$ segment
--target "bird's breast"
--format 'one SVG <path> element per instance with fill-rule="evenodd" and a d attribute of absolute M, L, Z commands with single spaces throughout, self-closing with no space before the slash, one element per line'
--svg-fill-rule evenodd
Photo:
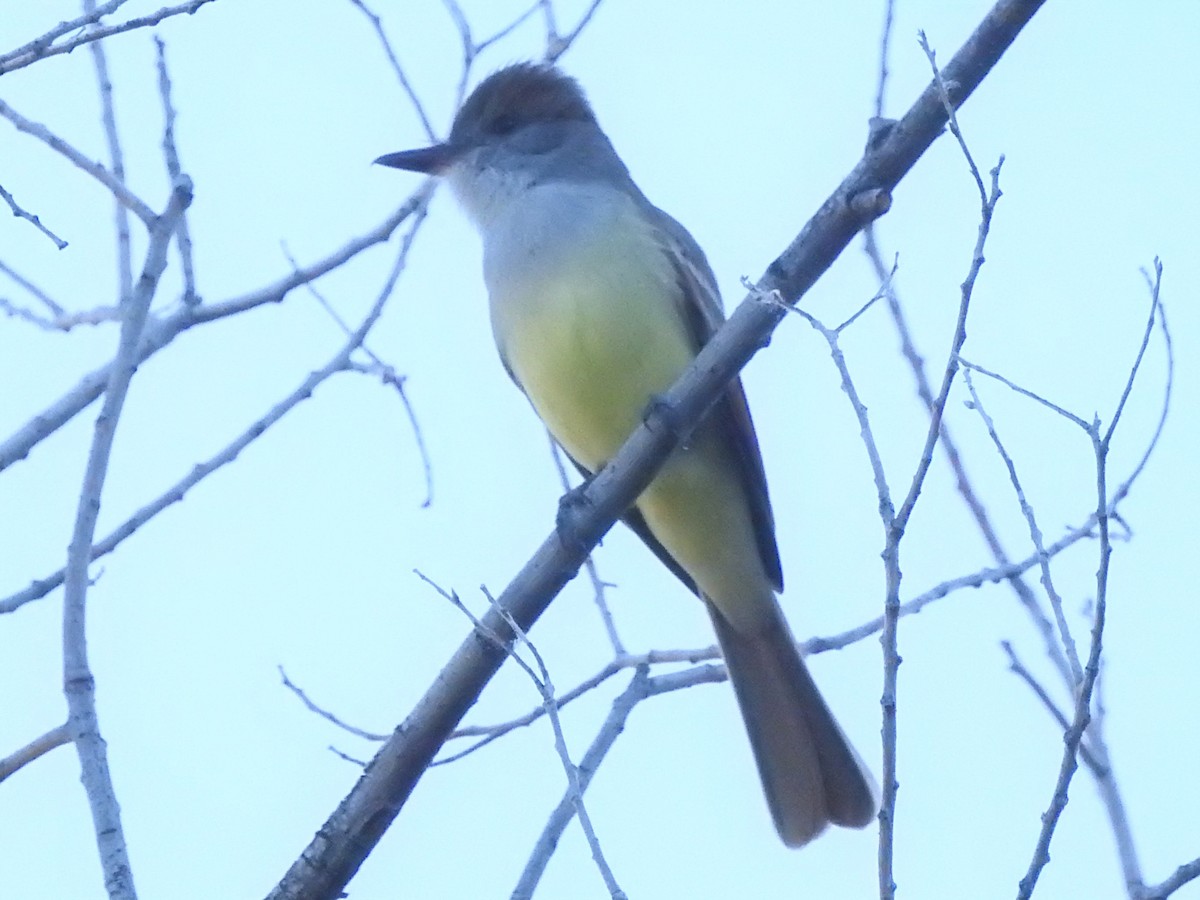
<path fill-rule="evenodd" d="M 578 462 L 593 471 L 610 458 L 638 424 L 651 396 L 668 389 L 695 355 L 680 312 L 674 271 L 658 240 L 630 197 L 619 195 L 599 199 L 561 191 L 552 197 L 530 197 L 532 201 L 494 224 L 505 233 L 485 242 L 485 272 L 488 282 L 492 322 L 497 344 L 507 365 L 554 436 Z"/>

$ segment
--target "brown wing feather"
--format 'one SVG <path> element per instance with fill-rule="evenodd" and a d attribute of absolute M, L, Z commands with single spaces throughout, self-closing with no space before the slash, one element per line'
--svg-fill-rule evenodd
<path fill-rule="evenodd" d="M 740 378 L 734 378 L 708 414 L 709 426 L 725 440 L 738 464 L 738 471 L 748 498 L 758 549 L 766 572 L 777 592 L 782 590 L 783 580 L 764 466 L 748 404 Z M 674 245 L 666 249 L 676 270 L 680 291 L 680 311 L 688 325 L 697 351 L 708 342 L 724 320 L 714 276 L 702 251 L 686 230 L 667 214 L 655 209 Z"/>

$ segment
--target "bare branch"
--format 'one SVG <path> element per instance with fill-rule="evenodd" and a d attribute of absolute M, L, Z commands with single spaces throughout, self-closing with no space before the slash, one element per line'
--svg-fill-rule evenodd
<path fill-rule="evenodd" d="M 251 443 L 256 440 L 295 406 L 312 395 L 317 386 L 334 374 L 348 369 L 350 356 L 373 326 L 406 262 L 411 243 L 425 215 L 424 207 L 418 206 L 413 226 L 404 239 L 395 265 L 375 306 L 356 331 L 350 334 L 347 341 L 327 365 L 311 373 L 298 387 L 213 457 L 197 465 L 182 479 L 137 512 L 91 548 L 89 562 L 110 553 L 123 541 L 160 512 L 182 499 L 190 489 L 218 469 L 231 462 Z M 32 584 L 24 590 L 0 601 L 0 613 L 11 612 L 25 604 L 46 595 L 64 581 L 67 570 L 63 569 Z"/>
<path fill-rule="evenodd" d="M 898 625 L 900 617 L 900 543 L 924 484 L 942 428 L 942 418 L 958 366 L 958 357 L 966 338 L 966 321 L 975 283 L 984 262 L 984 251 L 996 205 L 1001 195 L 999 179 L 1003 155 L 991 172 L 991 191 L 985 190 L 980 174 L 958 127 L 949 87 L 922 32 L 920 39 L 933 71 L 933 83 L 947 116 L 948 126 L 957 139 L 981 195 L 980 222 L 967 276 L 961 286 L 958 314 L 940 389 L 929 407 L 930 420 L 925 439 L 908 492 L 898 512 L 892 518 L 890 498 L 881 498 L 880 511 L 886 536 L 883 553 L 886 581 L 886 592 L 881 640 L 884 661 L 883 688 L 881 697 L 883 760 L 878 861 L 880 900 L 890 900 L 895 896 L 894 859 L 895 812 L 898 789 L 897 737 L 898 673 L 901 658 L 898 652 Z"/>
<path fill-rule="evenodd" d="M 560 709 L 587 693 L 625 669 L 665 663 L 695 663 L 707 660 L 720 660 L 720 652 L 714 644 L 704 648 L 676 650 L 651 650 L 641 654 L 629 654 L 613 659 L 598 672 L 575 687 L 556 697 L 556 705 Z M 465 726 L 455 730 L 447 740 L 480 736 L 484 737 L 462 751 L 440 757 L 430 765 L 435 766 L 449 764 L 468 755 L 517 728 L 525 727 L 539 720 L 546 713 L 539 707 L 519 717 L 498 724 Z M 723 680 L 725 676 L 713 677 L 709 672 L 702 681 Z M 714 667 L 700 667 L 713 668 L 722 674 L 725 670 L 722 664 Z"/>
<path fill-rule="evenodd" d="M 427 184 L 377 226 L 320 260 L 254 292 L 219 303 L 185 307 L 162 319 L 151 318 L 146 327 L 138 357 L 139 364 L 171 342 L 179 334 L 194 326 L 231 316 L 265 304 L 282 302 L 292 290 L 338 267 L 367 248 L 386 241 L 403 221 L 423 209 L 429 195 Z M 0 471 L 26 456 L 31 449 L 83 410 L 104 391 L 111 369 L 111 364 L 89 373 L 77 385 L 32 419 L 0 445 Z M 4 604 L 0 602 L 0 612 L 4 611 Z"/>
<path fill-rule="evenodd" d="M 596 12 L 602 0 L 593 0 L 584 12 L 575 28 L 565 35 L 559 35 L 554 28 L 552 15 L 547 18 L 548 23 L 546 47 L 544 58 L 547 62 L 555 62 L 564 55 L 590 21 Z M 543 8 L 550 9 L 548 2 Z"/>
<path fill-rule="evenodd" d="M 625 892 L 620 888 L 605 856 L 584 803 L 583 794 L 594 770 L 589 770 L 586 778 L 581 774 L 580 767 L 575 765 L 570 756 L 554 696 L 554 690 L 547 667 L 540 653 L 507 611 L 500 609 L 501 614 L 518 639 L 529 651 L 536 661 L 540 677 L 517 655 L 510 650 L 512 657 L 532 680 L 542 696 L 544 709 L 551 724 L 557 752 L 562 763 L 568 780 L 566 795 L 585 835 L 594 860 L 612 900 L 628 900 Z M 497 609 L 495 599 L 488 594 L 489 602 Z"/>
<path fill-rule="evenodd" d="M 1138 900 L 1164 900 L 1183 886 L 1200 877 L 1200 857 L 1178 867 L 1170 877 L 1157 885 L 1145 888 L 1138 896 Z"/>
<path fill-rule="evenodd" d="M 1075 642 L 1066 619 L 1062 599 L 1053 582 L 1049 558 L 1046 554 L 1042 532 L 1037 523 L 1035 512 L 1026 497 L 1013 461 L 998 434 L 993 420 L 986 410 L 976 390 L 970 375 L 970 368 L 964 365 L 964 379 L 972 399 L 973 408 L 978 412 L 984 423 L 990 437 L 1008 472 L 1010 481 L 1027 524 L 1031 539 L 1038 556 L 1041 573 L 1041 582 L 1050 601 L 1059 631 L 1062 648 L 1071 666 L 1071 685 L 1077 685 L 1082 679 L 1082 670 Z"/>
<path fill-rule="evenodd" d="M 277 666 L 283 686 L 292 692 L 305 706 L 310 711 L 334 725 L 352 735 L 363 739 L 377 742 L 386 740 L 387 734 L 371 732 L 361 729 L 346 722 L 331 711 L 319 705 L 309 697 L 307 693 L 290 679 L 282 665 Z"/>
<path fill-rule="evenodd" d="M 889 77 L 888 60 L 894 17 L 894 0 L 886 0 L 884 22 L 880 45 L 879 63 L 879 72 L 874 109 L 874 115 L 878 120 L 883 118 L 885 110 L 885 95 L 887 83 Z"/>
<path fill-rule="evenodd" d="M 153 227 L 157 215 L 113 173 L 90 159 L 66 141 L 50 132 L 47 127 L 24 117 L 4 101 L 0 99 L 0 117 L 8 119 L 18 130 L 31 135 L 41 141 L 98 181 L 111 192 L 116 200 L 139 217 L 148 228 Z"/>
<path fill-rule="evenodd" d="M 28 292 L 57 316 L 61 316 L 65 313 L 65 309 L 37 286 L 22 276 L 2 261 L 0 261 L 0 272 L 6 275 L 22 288 Z"/>
<path fill-rule="evenodd" d="M 1159 308 L 1159 300 L 1163 270 L 1162 261 L 1155 257 L 1154 264 L 1155 275 L 1150 288 L 1151 298 L 1150 311 L 1142 339 L 1121 396 L 1103 439 L 1107 446 L 1111 441 L 1127 401 L 1131 393 L 1153 331 Z"/>
<path fill-rule="evenodd" d="M 75 20 L 61 23 L 54 29 L 22 47 L 0 57 L 0 75 L 25 67 L 42 59 L 70 52 L 80 46 L 102 40 L 117 34 L 155 25 L 168 18 L 183 14 L 191 15 L 200 8 L 214 0 L 190 0 L 173 7 L 164 7 L 153 13 L 113 25 L 94 28 L 79 36 L 60 44 L 52 44 L 58 37 L 99 20 L 123 4 L 126 0 L 114 0 Z"/>
<path fill-rule="evenodd" d="M 426 488 L 426 496 L 421 505 L 424 509 L 431 505 L 433 497 L 432 464 L 415 411 L 405 390 L 405 377 L 398 374 L 392 365 L 384 361 L 369 348 L 364 341 L 359 348 L 371 361 L 372 365 L 361 365 L 348 360 L 346 369 L 378 377 L 383 384 L 393 387 L 400 399 L 410 425 L 422 464 Z M 319 290 L 310 281 L 305 283 L 305 287 L 323 309 L 347 336 L 351 335 L 351 329 Z M 299 265 L 285 245 L 282 250 L 295 271 L 299 269 Z M 416 224 L 404 243 L 403 251 L 406 255 L 415 232 Z M 426 209 L 422 208 L 417 221 L 418 226 L 424 218 Z"/>
<path fill-rule="evenodd" d="M 403 221 L 419 212 L 423 216 L 432 191 L 432 182 L 426 182 L 381 223 L 362 235 L 351 240 L 329 255 L 305 267 L 294 269 L 291 274 L 273 283 L 247 294 L 221 302 L 208 304 L 195 310 L 188 318 L 189 325 L 222 319 L 266 304 L 282 302 L 293 289 L 307 284 L 340 266 L 364 250 L 390 239 L 394 231 Z"/>
<path fill-rule="evenodd" d="M 154 39 L 156 47 L 159 92 L 164 114 L 164 128 L 162 146 L 167 173 L 172 182 L 182 171 L 175 138 L 176 110 L 171 99 L 171 82 L 167 66 L 165 42 L 156 35 Z M 195 305 L 201 301 L 196 289 L 193 252 L 187 213 L 181 219 L 176 235 L 176 245 L 179 252 L 184 284 L 182 302 L 186 305 Z"/>
<path fill-rule="evenodd" d="M 57 747 L 70 743 L 71 739 L 67 724 L 62 724 L 40 736 L 8 756 L 0 760 L 0 783 L 4 780 L 30 763 L 38 759 Z"/>
<path fill-rule="evenodd" d="M 874 297 L 853 316 L 837 328 L 830 329 L 814 317 L 799 307 L 787 307 L 803 318 L 827 340 L 832 359 L 841 379 L 841 388 L 851 406 L 859 425 L 860 436 L 866 449 L 879 501 L 879 507 L 886 520 L 891 517 L 893 507 L 882 459 L 870 425 L 868 410 L 860 396 L 839 343 L 841 330 L 855 320 L 874 303 Z M 875 297 L 883 293 L 882 289 Z"/>
<path fill-rule="evenodd" d="M 98 40 L 88 46 L 92 56 L 101 103 L 101 120 L 111 162 L 111 171 L 114 178 L 126 187 L 124 156 L 116 123 L 112 83 L 109 75 L 104 44 Z M 115 295 L 123 301 L 131 294 L 133 281 L 131 241 L 128 210 L 117 197 L 114 210 L 117 251 L 118 288 Z M 83 0 L 84 13 L 94 13 L 96 8 L 95 0 Z"/>
<path fill-rule="evenodd" d="M 1082 678 L 1075 693 L 1075 707 L 1072 721 L 1064 736 L 1064 750 L 1053 795 L 1045 813 L 1029 868 L 1019 884 L 1018 900 L 1027 900 L 1032 894 L 1042 870 L 1049 860 L 1049 847 L 1058 822 L 1068 802 L 1068 790 L 1077 766 L 1079 748 L 1091 720 L 1092 695 L 1099 674 L 1107 607 L 1107 593 L 1111 554 L 1107 461 L 1112 439 L 1125 404 L 1131 392 L 1160 309 L 1161 264 L 1155 260 L 1156 276 L 1151 285 L 1151 309 L 1141 343 L 1112 420 L 1102 436 L 1098 419 L 1088 427 L 1095 455 L 1099 562 L 1096 574 L 1096 594 L 1089 652 Z M 1130 838 L 1120 831 L 1125 824 L 1121 807 L 1121 816 L 1114 819 L 1127 879 L 1140 878 Z M 1136 892 L 1138 886 L 1132 883 L 1130 892 Z M 1115 783 L 1109 786 L 1115 794 Z"/>
<path fill-rule="evenodd" d="M 47 331 L 57 331 L 58 327 L 54 321 L 30 309 L 15 304 L 5 298 L 0 297 L 0 310 L 11 317 L 20 319 Z"/>
<path fill-rule="evenodd" d="M 1044 406 L 1077 425 L 1087 433 L 1091 425 L 1080 417 L 1036 393 L 1019 385 L 1002 375 L 998 373 L 960 357 L 960 362 L 963 366 L 999 382 L 1016 392 Z"/>
<path fill-rule="evenodd" d="M 908 362 L 914 378 L 918 395 L 927 408 L 932 408 L 934 400 L 924 366 L 924 359 L 916 349 L 898 293 L 890 281 L 875 234 L 873 223 L 864 230 L 864 249 L 874 268 L 877 278 L 888 285 L 885 294 L 890 314 L 900 340 L 901 354 Z M 955 478 L 956 487 L 999 567 L 1008 567 L 1011 562 L 987 513 L 973 487 L 955 440 L 947 424 L 943 419 L 939 441 Z M 1008 582 L 1042 638 L 1047 653 L 1065 679 L 1070 680 L 1070 669 L 1055 634 L 1055 629 L 1043 611 L 1036 596 L 1018 575 Z M 963 366 L 967 364 L 960 354 L 959 361 Z"/>
<path fill-rule="evenodd" d="M 626 651 L 616 627 L 615 621 L 607 602 L 606 590 L 612 585 L 601 578 L 593 554 L 589 554 L 585 562 L 584 567 L 593 586 L 593 598 L 615 656 L 619 658 L 625 655 Z M 551 454 L 564 494 L 568 493 L 572 488 L 563 459 L 565 455 L 551 434 L 547 429 L 547 435 L 550 445 Z"/>
<path fill-rule="evenodd" d="M 1077 689 L 1073 721 L 1064 736 L 1064 750 L 1053 794 L 1049 805 L 1042 817 L 1042 824 L 1029 868 L 1019 884 L 1018 900 L 1027 900 L 1031 897 L 1041 871 L 1049 861 L 1049 848 L 1055 829 L 1068 800 L 1068 789 L 1078 765 L 1077 758 L 1079 747 L 1090 720 L 1091 697 L 1098 673 L 1106 611 L 1108 570 L 1111 553 L 1108 530 L 1106 471 L 1107 448 L 1096 429 L 1093 434 L 1097 468 L 1097 517 L 1100 563 L 1097 572 L 1097 592 L 1089 652 L 1083 678 Z"/>
<path fill-rule="evenodd" d="M 542 0 L 536 0 L 533 4 L 511 21 L 489 37 L 478 44 L 476 48 L 477 53 L 505 38 L 535 14 L 542 5 Z"/>
<path fill-rule="evenodd" d="M 372 24 L 378 39 L 397 79 L 413 107 L 429 140 L 436 141 L 437 137 L 423 106 L 392 47 L 384 29 L 381 18 L 361 0 L 348 0 L 351 4 L 360 10 Z"/>
<path fill-rule="evenodd" d="M 1114 499 L 1119 500 L 1124 498 L 1131 484 L 1143 470 L 1157 445 L 1168 418 L 1173 393 L 1175 365 L 1174 350 L 1172 337 L 1167 321 L 1165 307 L 1160 298 L 1155 302 L 1158 308 L 1159 330 L 1163 337 L 1166 360 L 1166 381 L 1164 386 L 1163 401 L 1156 427 L 1151 439 L 1129 478 L 1114 493 Z M 1143 269 L 1146 276 L 1148 288 L 1153 292 L 1156 284 Z"/>
<path fill-rule="evenodd" d="M 617 738 L 624 731 L 629 716 L 636 705 L 644 699 L 700 683 L 724 680 L 724 668 L 716 666 L 704 666 L 650 678 L 646 666 L 639 666 L 629 685 L 613 702 L 609 713 L 580 762 L 580 789 L 585 790 Z M 531 853 L 528 861 L 511 896 L 516 900 L 531 898 L 562 835 L 575 813 L 569 796 L 565 793 L 548 820 Z"/>
<path fill-rule="evenodd" d="M 626 896 L 618 886 L 592 826 L 583 801 L 583 793 L 586 783 L 571 758 L 568 750 L 548 669 L 540 653 L 507 612 L 498 606 L 494 597 L 483 587 L 491 608 L 510 628 L 518 641 L 531 653 L 538 667 L 538 673 L 517 653 L 512 641 L 507 641 L 492 631 L 470 611 L 455 592 L 446 590 L 418 570 L 416 575 L 469 619 L 478 635 L 509 656 L 534 684 L 542 699 L 541 708 L 551 724 L 556 750 L 567 777 L 567 797 L 574 814 L 578 817 L 593 856 L 611 897 L 615 900 L 626 900 Z"/>
<path fill-rule="evenodd" d="M 100 733 L 95 704 L 95 684 L 88 662 L 85 612 L 88 584 L 88 562 L 112 445 L 129 384 L 137 366 L 137 349 L 149 307 L 167 263 L 167 249 L 178 220 L 192 199 L 191 181 L 185 177 L 175 184 L 166 211 L 153 222 L 143 271 L 125 306 L 117 354 L 114 360 L 101 411 L 97 418 L 68 554 L 63 611 L 63 679 L 68 708 L 67 725 L 81 762 L 82 779 L 90 805 L 106 887 L 112 900 L 134 900 L 136 896 L 118 806 L 108 766 L 105 743 Z"/>
<path fill-rule="evenodd" d="M 1004 639 L 1001 646 L 1009 660 L 1009 668 L 1015 674 L 1030 688 L 1041 703 L 1064 731 L 1070 727 L 1070 721 L 1050 696 L 1047 690 L 1019 659 L 1011 643 Z M 1097 758 L 1086 744 L 1080 744 L 1080 755 L 1098 778 L 1109 773 L 1108 764 Z"/>
<path fill-rule="evenodd" d="M 3 67 L 12 60 L 32 55 L 36 58 L 59 38 L 68 33 L 82 29 L 114 11 L 129 0 L 109 0 L 109 2 L 96 7 L 73 20 L 60 22 L 55 28 L 10 52 L 0 55 L 0 74 L 9 70 Z"/>
<path fill-rule="evenodd" d="M 68 242 L 59 237 L 42 223 L 38 216 L 29 212 L 21 207 L 10 192 L 0 185 L 0 198 L 6 202 L 15 217 L 21 218 L 29 222 L 55 244 L 58 249 L 62 250 L 68 246 Z"/>

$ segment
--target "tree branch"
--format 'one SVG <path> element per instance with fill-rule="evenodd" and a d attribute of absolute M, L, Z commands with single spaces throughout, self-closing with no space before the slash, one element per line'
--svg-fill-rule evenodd
<path fill-rule="evenodd" d="M 63 615 L 63 679 L 68 708 L 67 726 L 75 744 L 82 768 L 82 779 L 91 809 L 106 887 L 112 900 L 135 900 L 136 896 L 118 806 L 108 766 L 105 742 L 101 736 L 95 704 L 95 683 L 87 660 L 86 601 L 88 586 L 88 562 L 116 428 L 132 376 L 137 368 L 137 349 L 149 307 L 167 263 L 167 252 L 176 224 L 193 197 L 191 181 L 184 176 L 175 183 L 166 211 L 152 224 L 143 271 L 133 291 L 126 300 L 117 353 L 112 365 L 103 405 L 96 421 L 71 542 L 68 550 Z"/>
<path fill-rule="evenodd" d="M 13 51 L 0 57 L 0 75 L 25 67 L 45 58 L 71 52 L 80 46 L 98 41 L 120 33 L 155 25 L 170 17 L 182 14 L 190 15 L 212 0 L 190 0 L 173 7 L 164 7 L 154 13 L 109 26 L 97 27 L 61 44 L 52 44 L 58 37 L 97 21 L 123 4 L 127 0 L 113 0 L 69 22 L 63 22 L 42 36 Z"/>

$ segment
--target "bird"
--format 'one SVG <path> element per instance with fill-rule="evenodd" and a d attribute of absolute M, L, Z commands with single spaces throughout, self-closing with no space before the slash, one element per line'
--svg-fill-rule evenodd
<path fill-rule="evenodd" d="M 522 61 L 497 70 L 478 84 L 455 115 L 447 140 L 431 146 L 382 155 L 377 164 L 442 177 L 483 239 L 483 270 L 493 334 L 503 366 L 558 443 L 586 478 L 600 470 L 638 426 L 650 405 L 676 381 L 725 319 L 716 279 L 701 247 L 684 227 L 645 198 L 609 139 L 579 83 L 552 64 Z M 832 824 L 863 829 L 877 814 L 876 790 L 870 774 L 837 723 L 801 656 L 776 596 L 784 584 L 764 466 L 743 385 L 736 377 L 687 439 L 675 450 L 622 519 L 669 570 L 701 600 L 714 627 L 776 830 L 786 846 L 800 848 Z"/>

